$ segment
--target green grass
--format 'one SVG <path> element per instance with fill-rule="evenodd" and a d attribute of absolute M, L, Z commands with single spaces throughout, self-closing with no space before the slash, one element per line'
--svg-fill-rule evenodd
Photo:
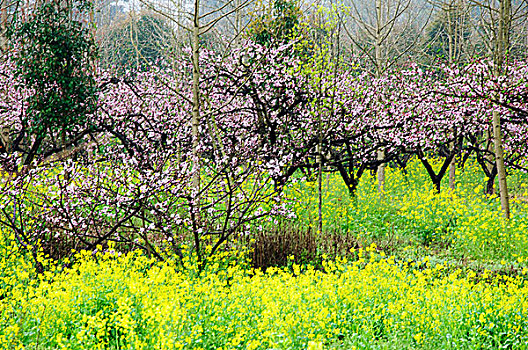
<path fill-rule="evenodd" d="M 323 230 L 335 230 L 352 233 L 366 246 L 373 242 L 388 253 L 413 258 L 431 254 L 453 261 L 465 261 L 474 264 L 495 264 L 504 260 L 514 263 L 528 259 L 528 208 L 528 174 L 513 171 L 508 178 L 510 184 L 512 201 L 512 218 L 509 223 L 502 220 L 499 199 L 495 196 L 488 196 L 483 193 L 485 180 L 476 165 L 468 164 L 457 173 L 457 187 L 454 192 L 450 191 L 444 178 L 440 195 L 436 194 L 425 170 L 417 160 L 410 162 L 406 174 L 397 169 L 388 168 L 384 194 L 377 192 L 376 177 L 366 174 L 361 180 L 356 196 L 351 199 L 338 174 L 324 175 L 323 194 Z M 300 183 L 292 186 L 288 189 L 290 197 L 295 197 L 293 209 L 297 216 L 297 224 L 317 228 L 317 208 L 318 198 L 315 183 Z"/>

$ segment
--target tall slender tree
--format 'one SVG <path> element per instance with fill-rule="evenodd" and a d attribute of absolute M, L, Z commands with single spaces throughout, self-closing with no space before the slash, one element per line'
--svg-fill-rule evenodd
<path fill-rule="evenodd" d="M 471 0 L 479 9 L 479 32 L 482 36 L 482 40 L 487 49 L 490 60 L 492 64 L 490 68 L 492 75 L 498 80 L 504 73 L 504 67 L 508 62 L 511 48 L 513 44 L 511 39 L 512 27 L 516 23 L 525 21 L 527 17 L 528 2 L 524 1 L 517 1 L 512 4 L 512 0 L 482 0 L 484 1 Z M 492 113 L 492 118 L 491 122 L 492 128 L 493 149 L 497 171 L 499 187 L 499 192 L 503 214 L 506 219 L 510 219 L 510 207 L 507 180 L 507 175 L 504 160 L 503 132 L 501 122 L 501 116 L 498 110 L 494 109 Z M 492 97 L 497 101 L 497 96 Z"/>

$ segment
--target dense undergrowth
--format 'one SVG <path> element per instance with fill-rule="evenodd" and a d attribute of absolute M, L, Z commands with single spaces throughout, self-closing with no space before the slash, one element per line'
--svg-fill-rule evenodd
<path fill-rule="evenodd" d="M 482 179 L 474 167 L 467 165 L 458 175 L 457 191 L 445 189 L 436 195 L 417 163 L 410 163 L 406 174 L 396 169 L 388 169 L 385 194 L 379 195 L 373 178 L 363 177 L 356 198 L 349 198 L 337 177 L 328 174 L 323 185 L 325 230 L 354 238 L 353 246 L 336 257 L 323 244 L 325 237 L 312 236 L 310 244 L 315 253 L 302 261 L 292 256 L 280 267 L 268 267 L 265 272 L 251 267 L 255 252 L 230 249 L 222 251 L 199 274 L 194 259 L 185 253 L 183 261 L 172 252 L 161 252 L 165 261 L 151 259 L 138 252 L 120 253 L 112 246 L 92 252 L 75 252 L 70 260 L 55 262 L 39 257 L 47 272 L 37 275 L 28 249 L 17 245 L 12 233 L 3 227 L 0 237 L 0 349 L 250 349 L 406 349 L 522 349 L 528 347 L 528 286 L 526 281 L 528 250 L 528 213 L 526 175 L 521 173 L 509 174 L 515 197 L 510 223 L 501 220 L 498 198 L 482 196 Z M 314 184 L 298 182 L 287 189 L 296 216 L 290 227 L 315 227 L 317 194 Z M 255 251 L 261 243 L 258 236 L 248 245 Z M 262 230 L 266 231 L 270 223 L 262 222 Z"/>

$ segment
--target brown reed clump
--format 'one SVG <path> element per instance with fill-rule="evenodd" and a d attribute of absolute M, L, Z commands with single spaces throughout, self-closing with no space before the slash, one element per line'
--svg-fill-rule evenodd
<path fill-rule="evenodd" d="M 337 257 L 353 257 L 354 255 L 352 251 L 360 247 L 360 243 L 352 234 L 340 232 L 336 230 L 330 231 L 325 231 L 321 236 L 310 227 L 301 227 L 288 223 L 282 223 L 273 227 L 261 230 L 249 236 L 241 237 L 238 244 L 249 245 L 252 251 L 252 258 L 251 262 L 253 267 L 265 269 L 272 266 L 280 267 L 285 266 L 292 261 L 289 257 L 293 257 L 293 262 L 300 264 L 311 264 L 317 267 L 321 267 L 324 256 L 331 259 Z"/>

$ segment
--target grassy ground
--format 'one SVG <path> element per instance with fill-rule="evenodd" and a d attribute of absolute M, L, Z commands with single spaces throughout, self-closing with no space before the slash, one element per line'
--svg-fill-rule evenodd
<path fill-rule="evenodd" d="M 435 194 L 419 164 L 409 165 L 408 175 L 392 169 L 387 170 L 386 193 L 379 195 L 373 178 L 365 176 L 355 198 L 349 198 L 338 177 L 327 176 L 324 186 L 324 222 L 326 231 L 354 237 L 356 244 L 347 259 L 326 260 L 316 268 L 297 264 L 294 258 L 283 268 L 269 268 L 265 273 L 249 268 L 242 252 L 224 252 L 199 276 L 191 257 L 182 263 L 168 253 L 166 262 L 156 262 L 136 253 L 120 254 L 114 252 L 78 253 L 71 268 L 63 269 L 48 261 L 48 272 L 36 277 L 27 252 L 15 245 L 11 232 L 0 228 L 0 349 L 352 349 L 528 349 L 528 241 L 527 179 L 525 174 L 513 174 L 509 177 L 515 198 L 510 222 L 502 221 L 497 198 L 483 196 L 482 179 L 476 168 L 469 166 L 458 175 L 457 191 L 451 193 L 444 187 L 440 195 Z M 297 218 L 292 224 L 302 227 L 315 227 L 318 209 L 314 184 L 299 182 L 288 189 Z M 327 237 L 319 237 L 317 242 L 324 242 Z"/>
<path fill-rule="evenodd" d="M 377 191 L 375 177 L 366 175 L 362 179 L 356 197 L 351 199 L 337 174 L 326 175 L 323 187 L 323 222 L 325 230 L 353 233 L 365 246 L 374 243 L 387 254 L 402 257 L 416 258 L 429 255 L 435 259 L 455 261 L 473 266 L 497 267 L 521 263 L 528 259 L 528 174 L 513 172 L 508 176 L 512 197 L 512 220 L 506 222 L 501 218 L 500 203 L 496 196 L 483 195 L 485 179 L 475 165 L 468 165 L 457 173 L 457 188 L 453 193 L 444 183 L 440 195 L 436 194 L 426 173 L 418 162 L 414 161 L 408 166 L 406 174 L 397 169 L 388 168 L 385 187 L 386 191 L 382 196 Z M 315 183 L 299 182 L 290 188 L 290 196 L 296 198 L 294 209 L 301 225 L 316 227 L 317 215 L 317 194 Z"/>

